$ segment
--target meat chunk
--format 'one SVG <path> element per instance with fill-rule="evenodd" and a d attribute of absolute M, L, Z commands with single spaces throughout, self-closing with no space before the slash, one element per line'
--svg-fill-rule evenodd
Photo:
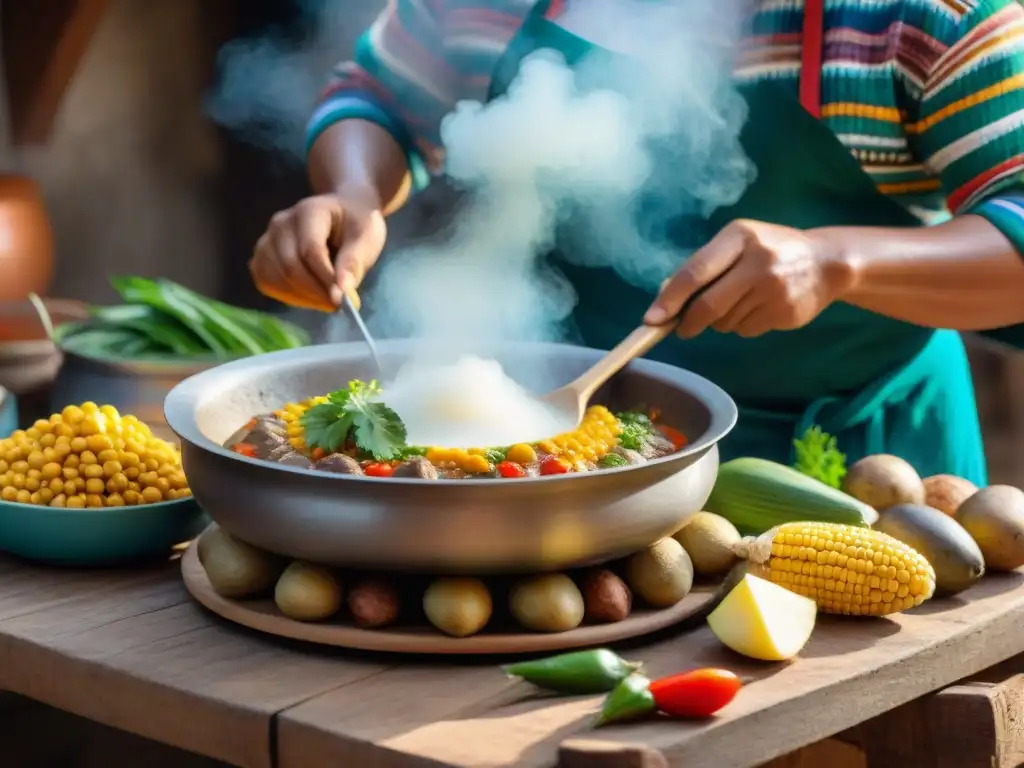
<path fill-rule="evenodd" d="M 264 425 L 258 424 L 245 436 L 241 442 L 253 445 L 257 458 L 266 458 L 276 449 L 287 444 L 287 440 L 285 436 Z"/>
<path fill-rule="evenodd" d="M 625 459 L 628 465 L 632 466 L 645 463 L 646 459 L 639 452 L 619 446 L 617 446 L 611 452 Z"/>
<path fill-rule="evenodd" d="M 436 480 L 440 477 L 437 468 L 424 457 L 415 457 L 398 466 L 393 473 L 391 477 L 410 478 L 415 478 L 427 480 Z"/>
<path fill-rule="evenodd" d="M 292 448 L 290 444 L 285 444 L 274 449 L 267 457 L 268 460 L 278 463 L 307 468 L 311 468 L 312 464 L 308 458 L 297 452 Z"/>
<path fill-rule="evenodd" d="M 364 473 L 358 461 L 352 457 L 345 454 L 331 454 L 321 459 L 314 464 L 314 469 L 338 474 L 349 475 L 363 475 Z"/>
<path fill-rule="evenodd" d="M 675 451 L 675 446 L 671 441 L 659 434 L 653 434 L 644 439 L 643 444 L 640 450 L 640 454 L 646 459 L 652 459 L 667 455 Z"/>

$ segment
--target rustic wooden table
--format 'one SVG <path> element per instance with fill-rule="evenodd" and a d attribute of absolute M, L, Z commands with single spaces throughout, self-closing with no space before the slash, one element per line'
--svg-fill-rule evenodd
<path fill-rule="evenodd" d="M 88 572 L 44 569 L 0 557 L 0 688 L 123 730 L 247 768 L 317 768 L 321 766 L 660 766 L 755 766 L 853 726 L 1024 651 L 1024 574 L 994 575 L 961 597 L 927 604 L 913 614 L 878 620 L 822 619 L 802 658 L 789 666 L 749 664 L 723 650 L 704 627 L 635 645 L 625 654 L 645 661 L 654 676 L 700 665 L 726 665 L 750 679 L 740 697 L 720 717 L 707 724 L 655 722 L 590 731 L 588 724 L 599 698 L 543 698 L 502 676 L 493 660 L 460 663 L 347 654 L 287 644 L 225 624 L 193 604 L 181 584 L 176 563 L 128 571 Z"/>

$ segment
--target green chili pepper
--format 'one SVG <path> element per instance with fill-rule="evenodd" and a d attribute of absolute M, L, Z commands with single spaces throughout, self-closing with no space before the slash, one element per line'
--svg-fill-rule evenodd
<path fill-rule="evenodd" d="M 639 674 L 632 674 L 618 684 L 604 700 L 596 726 L 600 726 L 613 722 L 637 718 L 654 712 L 656 708 L 655 700 L 649 689 L 650 680 Z"/>
<path fill-rule="evenodd" d="M 610 692 L 621 681 L 640 668 L 640 664 L 626 661 L 608 649 L 597 649 L 563 654 L 535 661 L 522 662 L 503 667 L 507 675 L 519 677 L 539 687 L 560 693 L 575 694 L 588 694 Z"/>

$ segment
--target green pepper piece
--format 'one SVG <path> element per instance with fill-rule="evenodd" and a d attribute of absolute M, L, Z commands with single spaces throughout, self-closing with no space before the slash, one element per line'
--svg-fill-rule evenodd
<path fill-rule="evenodd" d="M 620 682 L 638 669 L 641 664 L 626 661 L 608 649 L 598 649 L 563 654 L 539 660 L 522 662 L 503 667 L 507 675 L 519 677 L 539 687 L 560 693 L 575 694 L 588 694 L 610 692 Z"/>
<path fill-rule="evenodd" d="M 656 708 L 655 700 L 649 689 L 650 680 L 642 675 L 638 674 L 632 674 L 618 684 L 604 700 L 600 714 L 596 723 L 597 727 L 613 722 L 637 718 L 654 712 Z"/>

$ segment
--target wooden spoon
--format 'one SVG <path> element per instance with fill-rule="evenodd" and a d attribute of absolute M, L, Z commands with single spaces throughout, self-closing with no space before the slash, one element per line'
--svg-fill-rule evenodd
<path fill-rule="evenodd" d="M 570 383 L 543 396 L 540 400 L 565 414 L 567 422 L 572 417 L 574 426 L 580 423 L 594 393 L 613 376 L 634 359 L 643 355 L 674 332 L 679 325 L 683 316 L 692 303 L 720 280 L 720 276 L 696 291 L 673 318 L 659 325 L 643 325 L 632 332 L 586 372 Z M 670 281 L 666 280 L 661 283 L 661 290 Z"/>
<path fill-rule="evenodd" d="M 545 395 L 539 400 L 566 414 L 566 421 L 573 417 L 573 426 L 580 423 L 594 393 L 613 376 L 634 359 L 643 355 L 675 331 L 681 320 L 681 314 L 661 325 L 643 325 L 632 332 L 588 370 L 572 382 Z"/>

